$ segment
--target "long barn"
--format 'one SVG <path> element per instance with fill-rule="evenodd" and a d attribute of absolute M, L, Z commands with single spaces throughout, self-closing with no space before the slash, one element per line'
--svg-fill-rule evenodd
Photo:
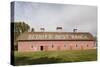
<path fill-rule="evenodd" d="M 30 51 L 34 51 L 32 52 L 37 51 L 53 51 L 68 50 L 83 50 L 90 49 L 94 49 L 95 45 L 95 40 L 93 36 L 93 35 L 88 32 L 26 32 L 24 33 L 18 37 L 18 51 L 23 52 Z"/>

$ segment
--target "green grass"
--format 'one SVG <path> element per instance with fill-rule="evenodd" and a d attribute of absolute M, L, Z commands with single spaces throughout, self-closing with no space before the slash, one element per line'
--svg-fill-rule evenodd
<path fill-rule="evenodd" d="M 93 61 L 97 60 L 97 52 L 94 48 L 93 50 L 75 50 L 61 51 L 48 51 L 44 52 L 46 51 L 32 52 L 19 52 L 15 51 L 15 56 L 14 54 L 15 58 L 14 57 L 15 60 L 14 61 L 15 65 L 27 65 L 38 64 L 42 64 L 57 63 L 61 63 L 70 62 L 74 62 L 89 61 Z"/>

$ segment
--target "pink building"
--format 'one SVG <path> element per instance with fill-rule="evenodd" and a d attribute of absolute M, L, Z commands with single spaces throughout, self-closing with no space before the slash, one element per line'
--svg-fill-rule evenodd
<path fill-rule="evenodd" d="M 90 49 L 94 49 L 95 45 L 95 40 L 94 38 L 90 33 L 86 32 L 25 32 L 27 33 L 23 33 L 20 37 L 19 35 L 18 42 L 18 51 L 22 52 L 31 51 L 53 51 L 68 50 L 83 50 Z"/>

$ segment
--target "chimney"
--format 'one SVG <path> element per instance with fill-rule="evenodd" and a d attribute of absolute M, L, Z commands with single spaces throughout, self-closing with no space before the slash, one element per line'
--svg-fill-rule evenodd
<path fill-rule="evenodd" d="M 73 32 L 77 32 L 77 29 L 73 29 Z"/>
<path fill-rule="evenodd" d="M 44 32 L 45 30 L 45 28 L 40 28 L 41 32 Z"/>
<path fill-rule="evenodd" d="M 36 30 L 33 28 L 32 27 L 31 32 L 34 32 Z"/>
<path fill-rule="evenodd" d="M 62 31 L 62 27 L 56 27 L 56 30 L 60 32 Z"/>

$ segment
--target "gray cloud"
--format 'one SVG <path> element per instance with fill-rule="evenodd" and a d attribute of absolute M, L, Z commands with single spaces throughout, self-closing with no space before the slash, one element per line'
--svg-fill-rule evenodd
<path fill-rule="evenodd" d="M 15 2 L 15 21 L 23 21 L 27 22 L 30 26 L 35 28 L 37 32 L 38 30 L 39 32 L 39 28 L 41 27 L 45 27 L 46 29 L 46 31 L 56 31 L 56 27 L 58 26 L 62 26 L 63 27 L 63 31 L 70 32 L 71 32 L 73 28 L 77 28 L 79 32 L 90 32 L 94 35 L 98 34 L 97 33 L 97 7 L 95 6 L 90 6 L 76 5 L 60 4 L 55 4 L 43 3 L 39 3 L 23 2 Z"/>

